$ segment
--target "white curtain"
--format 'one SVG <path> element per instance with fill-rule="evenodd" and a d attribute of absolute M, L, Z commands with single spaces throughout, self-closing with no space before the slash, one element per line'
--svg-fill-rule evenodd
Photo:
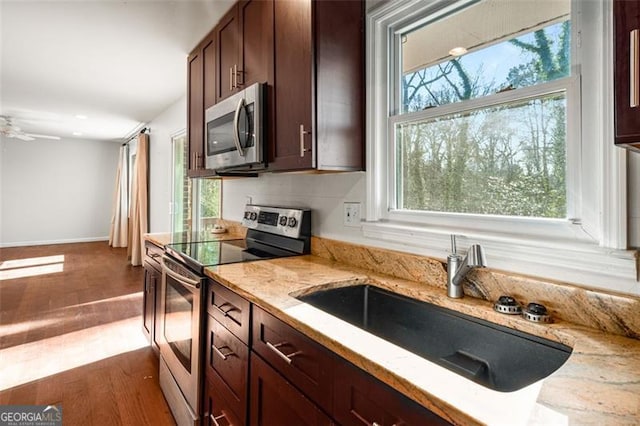
<path fill-rule="evenodd" d="M 131 202 L 129 212 L 129 235 L 128 254 L 132 265 L 137 266 L 142 264 L 142 259 L 144 251 L 144 234 L 148 232 L 148 154 L 149 136 L 141 133 L 138 137 L 138 144 L 136 158 L 134 168 L 131 193 Z"/>
<path fill-rule="evenodd" d="M 127 162 L 128 150 L 126 144 L 120 148 L 120 152 L 113 197 L 113 202 L 109 240 L 109 245 L 115 247 L 127 247 L 128 237 L 128 212 L 127 199 L 128 195 Z"/>

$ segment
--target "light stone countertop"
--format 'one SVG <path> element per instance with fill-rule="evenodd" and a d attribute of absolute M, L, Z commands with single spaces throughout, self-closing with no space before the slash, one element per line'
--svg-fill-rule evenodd
<path fill-rule="evenodd" d="M 206 269 L 205 273 L 354 364 L 453 423 L 459 424 L 520 425 L 607 425 L 640 424 L 640 341 L 560 321 L 549 325 L 529 323 L 518 317 L 505 316 L 494 312 L 489 302 L 469 297 L 455 300 L 447 298 L 442 289 L 411 281 L 378 274 L 314 256 L 306 256 L 217 266 Z M 573 346 L 573 352 L 565 364 L 550 376 L 518 391 L 506 393 L 488 389 L 298 300 L 293 297 L 330 287 L 367 283 L 509 327 Z"/>
<path fill-rule="evenodd" d="M 583 290 L 537 282 L 534 287 L 546 292 L 560 305 L 555 308 L 556 322 L 546 325 L 530 323 L 518 317 L 502 315 L 493 311 L 491 302 L 477 298 L 449 299 L 442 287 L 427 285 L 424 280 L 436 282 L 442 273 L 439 263 L 427 262 L 422 258 L 382 251 L 378 253 L 369 248 L 316 240 L 315 250 L 324 256 L 304 256 L 225 265 L 207 268 L 206 274 L 366 371 L 454 424 L 533 425 L 640 425 L 640 340 L 620 335 L 638 336 L 638 300 L 598 294 L 588 304 Z M 566 344 L 574 350 L 565 364 L 551 375 L 516 392 L 504 393 L 488 389 L 294 298 L 321 289 L 357 284 L 366 283 L 508 327 Z M 363 264 L 374 265 L 386 272 L 379 273 L 325 258 L 327 248 L 340 259 L 355 258 Z M 146 238 L 160 246 L 179 240 L 184 242 L 184 235 L 147 234 Z M 243 238 L 243 230 L 230 222 L 230 233 L 218 235 L 220 239 Z M 395 268 L 405 269 L 411 280 L 386 275 Z M 509 281 L 507 287 L 518 292 L 521 279 Z M 589 318 L 576 314 L 575 309 L 584 309 Z M 587 326 L 557 318 L 574 318 Z M 494 289 L 502 291 L 504 286 L 499 283 Z M 570 307 L 564 304 L 572 300 L 576 303 Z"/>

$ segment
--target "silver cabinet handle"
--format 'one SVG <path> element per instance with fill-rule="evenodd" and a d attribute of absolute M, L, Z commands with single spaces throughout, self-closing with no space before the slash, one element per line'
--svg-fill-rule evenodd
<path fill-rule="evenodd" d="M 218 305 L 213 304 L 213 307 L 221 313 L 225 317 L 229 316 L 229 312 L 234 311 L 232 310 L 237 310 L 237 308 L 229 303 L 225 302 L 224 304 Z M 225 310 L 221 309 L 223 308 L 221 307 L 226 305 L 230 305 L 231 307 L 225 311 Z"/>
<path fill-rule="evenodd" d="M 226 354 L 225 354 L 220 350 L 223 348 L 231 349 L 227 346 L 222 346 L 219 348 L 212 344 L 211 347 L 223 360 L 227 360 L 228 357 L 235 354 L 232 350 L 231 350 Z"/>
<path fill-rule="evenodd" d="M 305 132 L 304 125 L 300 123 L 300 131 L 299 135 L 300 145 L 300 157 L 304 157 L 304 153 L 307 151 L 311 151 L 311 149 L 306 149 L 304 145 L 304 136 L 311 133 L 312 132 L 306 131 Z"/>
<path fill-rule="evenodd" d="M 639 52 L 640 48 L 640 29 L 635 29 L 630 32 L 630 107 L 633 108 L 640 106 L 640 66 L 639 62 L 640 56 Z"/>
<path fill-rule="evenodd" d="M 242 84 L 238 82 L 238 77 L 240 73 L 238 70 L 237 64 L 234 64 L 233 70 L 234 72 L 234 87 L 237 88 Z"/>
<path fill-rule="evenodd" d="M 226 417 L 224 413 L 220 414 L 222 415 L 217 416 L 217 417 L 212 414 L 210 414 L 210 418 L 216 426 L 220 426 L 217 420 L 219 420 Z"/>
<path fill-rule="evenodd" d="M 229 72 L 229 76 L 230 82 L 229 80 L 230 86 L 230 91 L 233 91 L 234 87 L 233 82 L 233 67 L 230 67 Z"/>
<path fill-rule="evenodd" d="M 365 425 L 370 426 L 381 426 L 382 424 L 375 422 L 370 423 L 354 409 L 350 409 L 350 413 Z M 395 422 L 394 424 L 391 426 L 395 426 Z"/>
<path fill-rule="evenodd" d="M 242 97 L 239 101 L 235 112 L 233 124 L 233 135 L 234 143 L 236 146 L 238 153 L 241 157 L 244 157 L 244 152 L 240 142 L 238 124 L 239 126 L 239 117 L 241 109 L 245 106 L 245 101 Z"/>
<path fill-rule="evenodd" d="M 286 344 L 286 342 L 276 343 L 278 344 L 273 344 L 267 341 L 266 340 L 266 345 L 281 358 L 288 364 L 292 364 L 292 358 L 302 353 L 302 351 L 298 351 L 287 355 L 280 351 L 279 348 L 280 347 Z"/>

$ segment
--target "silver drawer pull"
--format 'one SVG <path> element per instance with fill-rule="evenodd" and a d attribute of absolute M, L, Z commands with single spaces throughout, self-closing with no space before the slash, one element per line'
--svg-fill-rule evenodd
<path fill-rule="evenodd" d="M 225 360 L 230 356 L 231 356 L 236 354 L 227 346 L 222 346 L 219 348 L 212 344 L 211 347 L 223 360 Z M 220 350 L 224 348 L 230 349 L 229 350 L 229 352 L 225 354 Z"/>
<path fill-rule="evenodd" d="M 212 414 L 210 414 L 210 418 L 216 426 L 220 426 L 221 425 L 216 421 L 226 417 L 224 413 L 224 411 L 221 415 L 217 416 L 217 417 Z"/>
<path fill-rule="evenodd" d="M 353 409 L 351 409 L 350 412 L 356 418 L 365 425 L 370 426 L 382 426 L 382 424 L 374 421 L 375 422 L 370 423 L 362 416 L 359 413 Z M 391 426 L 396 426 L 395 423 Z"/>
<path fill-rule="evenodd" d="M 235 306 L 231 305 L 228 303 L 224 303 L 220 305 L 219 306 L 214 304 L 213 303 L 213 307 L 226 317 L 229 316 L 229 312 L 230 312 L 237 309 Z M 223 305 L 224 306 L 229 304 L 230 308 L 226 310 L 222 309 Z"/>
<path fill-rule="evenodd" d="M 302 351 L 297 351 L 288 355 L 283 353 L 279 348 L 287 344 L 286 342 L 276 343 L 278 344 L 273 344 L 267 341 L 268 342 L 265 342 L 267 346 L 288 364 L 292 364 L 292 358 L 302 353 Z"/>

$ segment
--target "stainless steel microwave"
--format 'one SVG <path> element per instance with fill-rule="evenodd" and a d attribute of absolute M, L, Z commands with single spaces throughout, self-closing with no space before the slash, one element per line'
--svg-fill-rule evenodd
<path fill-rule="evenodd" d="M 210 107 L 205 111 L 205 141 L 206 169 L 219 171 L 257 169 L 263 168 L 265 164 L 265 157 L 263 126 L 265 85 L 261 83 L 256 83 Z"/>

